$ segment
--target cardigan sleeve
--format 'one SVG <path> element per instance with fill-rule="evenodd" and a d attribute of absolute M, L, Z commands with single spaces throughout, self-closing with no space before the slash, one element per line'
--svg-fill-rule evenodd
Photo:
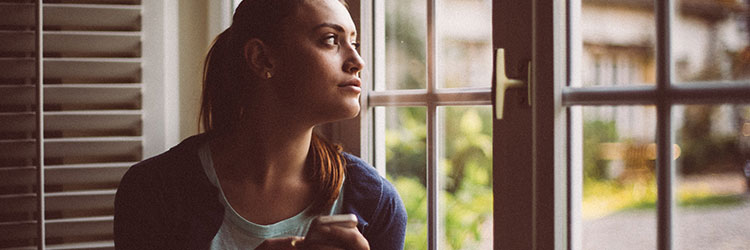
<path fill-rule="evenodd" d="M 346 212 L 357 215 L 359 221 L 358 228 L 367 240 L 372 250 L 400 250 L 404 248 L 405 233 L 407 221 L 407 214 L 403 203 L 395 188 L 387 179 L 383 177 L 370 165 L 359 158 L 347 153 L 343 153 L 347 160 L 347 168 L 345 184 L 344 207 Z"/>
<path fill-rule="evenodd" d="M 365 231 L 365 236 L 368 240 L 371 249 L 376 250 L 399 250 L 404 248 L 405 233 L 407 221 L 407 214 L 403 203 L 394 186 L 384 178 L 381 177 L 382 185 L 380 201 L 374 214 L 373 223 L 370 223 L 370 227 Z"/>
<path fill-rule="evenodd" d="M 164 236 L 165 231 L 163 211 L 163 201 L 158 198 L 158 190 L 152 176 L 148 172 L 144 171 L 146 166 L 141 166 L 142 163 L 131 167 L 122 179 L 118 188 L 115 199 L 114 234 L 115 248 L 119 250 L 140 249 L 169 249 L 169 244 Z"/>

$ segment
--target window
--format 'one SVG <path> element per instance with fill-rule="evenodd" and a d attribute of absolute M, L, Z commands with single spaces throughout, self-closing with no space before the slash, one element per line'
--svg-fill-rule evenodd
<path fill-rule="evenodd" d="M 340 141 L 355 141 L 345 148 L 352 150 L 351 144 L 357 143 L 362 157 L 368 160 L 395 185 L 404 200 L 409 216 L 405 249 L 492 249 L 492 117 L 491 113 L 492 29 L 487 25 L 492 19 L 491 1 L 460 1 L 456 0 L 416 1 L 362 1 L 351 5 L 359 6 L 360 32 L 363 39 L 361 53 L 369 65 L 361 75 L 371 88 L 363 94 L 363 111 L 359 119 L 362 139 L 345 138 Z"/>
<path fill-rule="evenodd" d="M 750 229 L 748 224 L 734 222 L 749 215 L 747 194 L 750 187 L 742 167 L 748 164 L 747 137 L 742 130 L 748 120 L 750 83 L 744 73 L 747 63 L 742 55 L 750 45 L 749 35 L 746 29 L 748 6 L 745 1 L 569 1 L 570 19 L 570 78 L 562 94 L 563 104 L 569 107 L 570 155 L 570 248 L 575 249 L 600 249 L 604 244 L 613 249 L 707 249 L 740 248 L 750 243 L 746 236 L 738 233 Z M 707 221 L 712 221 L 714 227 L 706 228 Z"/>

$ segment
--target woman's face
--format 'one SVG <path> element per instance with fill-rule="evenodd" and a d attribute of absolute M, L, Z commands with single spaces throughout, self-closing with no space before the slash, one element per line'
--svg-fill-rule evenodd
<path fill-rule="evenodd" d="M 280 60 L 274 67 L 274 74 L 272 84 L 282 106 L 286 106 L 284 112 L 288 111 L 301 121 L 310 121 L 313 125 L 338 120 L 352 118 L 360 111 L 359 98 L 362 85 L 357 73 L 364 67 L 364 62 L 356 50 L 356 28 L 346 8 L 336 0 L 308 0 L 303 3 L 296 14 L 282 28 L 282 40 L 274 51 Z"/>

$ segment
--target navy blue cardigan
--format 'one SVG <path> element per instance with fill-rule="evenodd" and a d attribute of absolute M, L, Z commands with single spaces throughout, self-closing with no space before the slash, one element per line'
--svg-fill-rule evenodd
<path fill-rule="evenodd" d="M 208 249 L 212 240 L 222 224 L 224 213 L 224 209 L 218 198 L 218 189 L 210 183 L 203 170 L 197 152 L 199 147 L 205 139 L 206 135 L 198 135 L 187 139 L 165 153 L 143 161 L 130 168 L 122 179 L 115 198 L 114 236 L 116 249 Z M 373 250 L 403 249 L 407 216 L 404 206 L 394 187 L 368 164 L 357 157 L 344 153 L 347 162 L 344 186 L 344 212 L 355 214 L 359 221 L 358 228 L 367 240 Z"/>

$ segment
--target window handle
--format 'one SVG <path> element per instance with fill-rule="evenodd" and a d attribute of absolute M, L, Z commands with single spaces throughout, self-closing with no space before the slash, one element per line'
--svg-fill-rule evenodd
<path fill-rule="evenodd" d="M 496 67 L 495 71 L 496 77 L 496 96 L 495 101 L 496 119 L 500 120 L 503 119 L 504 105 L 504 99 L 506 90 L 510 88 L 521 88 L 526 85 L 528 94 L 528 103 L 531 107 L 531 84 L 526 84 L 522 80 L 508 78 L 505 72 L 505 64 L 504 49 L 499 47 L 496 51 Z M 531 62 L 528 62 L 527 74 L 527 81 L 530 81 L 532 75 Z"/>

